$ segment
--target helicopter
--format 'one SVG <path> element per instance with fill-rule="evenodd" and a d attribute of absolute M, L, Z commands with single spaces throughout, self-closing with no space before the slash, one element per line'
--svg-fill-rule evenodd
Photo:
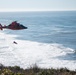
<path fill-rule="evenodd" d="M 2 26 L 0 23 L 0 28 L 1 30 L 5 29 L 18 30 L 27 29 L 27 27 L 22 25 L 22 24 L 16 22 L 18 21 L 13 21 L 12 23 L 7 26 L 6 25 Z"/>

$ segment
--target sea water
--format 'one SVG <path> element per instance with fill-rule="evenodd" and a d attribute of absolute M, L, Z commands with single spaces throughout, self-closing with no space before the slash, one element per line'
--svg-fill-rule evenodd
<path fill-rule="evenodd" d="M 1 31 L 0 29 L 0 63 L 6 66 L 13 66 L 17 65 L 23 68 L 27 68 L 33 65 L 33 64 L 37 64 L 39 67 L 46 68 L 65 68 L 65 67 L 69 69 L 74 70 L 76 69 L 76 11 L 52 11 L 50 12 L 0 12 L 0 23 L 3 25 L 8 25 L 13 21 L 17 21 L 17 22 L 22 24 L 27 27 L 28 27 L 28 29 L 20 30 L 13 30 L 5 29 Z M 15 41 L 17 44 L 12 43 Z"/>

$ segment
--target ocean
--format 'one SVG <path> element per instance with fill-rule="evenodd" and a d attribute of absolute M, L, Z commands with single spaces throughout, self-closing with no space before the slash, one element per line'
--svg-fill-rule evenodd
<path fill-rule="evenodd" d="M 71 70 L 75 70 L 76 68 L 76 11 L 41 11 L 43 12 L 37 11 L 39 12 L 0 12 L 0 23 L 3 25 L 9 25 L 11 22 L 16 21 L 19 23 L 23 24 L 24 26 L 28 27 L 28 29 L 20 30 L 12 30 L 8 29 L 0 30 L 0 63 L 6 66 L 15 66 L 15 65 L 19 66 L 23 68 L 27 68 L 35 64 L 42 68 L 65 68 L 65 67 Z M 18 43 L 16 44 L 12 43 L 15 42 L 14 41 Z"/>

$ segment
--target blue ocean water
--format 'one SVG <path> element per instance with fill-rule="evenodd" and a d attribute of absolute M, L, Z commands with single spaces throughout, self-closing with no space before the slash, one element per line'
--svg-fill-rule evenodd
<path fill-rule="evenodd" d="M 76 43 L 76 12 L 74 11 L 63 11 L 59 12 L 14 12 L 4 13 L 0 13 L 0 23 L 4 24 L 5 25 L 9 25 L 11 22 L 16 20 L 17 21 L 28 27 L 28 29 L 27 30 L 19 31 L 11 32 L 13 31 L 7 31 L 6 29 L 7 33 L 10 33 L 19 35 L 21 36 L 17 38 L 20 39 L 25 40 L 29 40 L 36 41 L 46 43 L 59 43 L 69 47 L 71 47 L 75 49 L 76 49 L 76 45 L 75 47 Z"/>
<path fill-rule="evenodd" d="M 6 30 L 6 29 L 0 32 L 7 34 L 6 35 L 10 34 L 12 35 L 16 35 L 19 37 L 14 37 L 19 40 L 23 40 L 24 42 L 24 40 L 36 42 L 41 43 L 50 44 L 57 43 L 55 44 L 60 44 L 67 48 L 67 47 L 73 49 L 75 52 L 71 54 L 68 54 L 64 56 L 59 56 L 59 59 L 67 60 L 71 60 L 71 61 L 73 60 L 76 64 L 75 60 L 76 62 L 76 11 L 51 11 L 47 12 L 0 12 L 0 23 L 3 25 L 9 25 L 11 22 L 16 20 L 17 21 L 27 27 L 29 28 L 27 29 L 18 31 L 14 30 L 15 31 L 11 30 Z"/>

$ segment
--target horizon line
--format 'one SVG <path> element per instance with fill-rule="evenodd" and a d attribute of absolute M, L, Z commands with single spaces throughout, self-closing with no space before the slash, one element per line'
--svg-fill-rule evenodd
<path fill-rule="evenodd" d="M 61 9 L 61 10 L 0 10 L 0 12 L 45 12 L 43 11 L 47 12 L 48 11 L 48 12 L 55 11 L 76 11 L 76 9 L 69 9 L 65 10 Z"/>

